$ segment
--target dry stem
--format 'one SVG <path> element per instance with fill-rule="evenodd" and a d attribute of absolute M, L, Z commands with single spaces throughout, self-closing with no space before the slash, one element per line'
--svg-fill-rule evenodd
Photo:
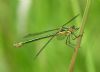
<path fill-rule="evenodd" d="M 71 62 L 69 66 L 69 71 L 67 72 L 73 72 L 74 70 L 75 62 L 78 54 L 78 50 L 80 47 L 81 42 L 83 33 L 84 31 L 84 29 L 86 22 L 89 10 L 90 5 L 91 1 L 90 3 L 91 0 L 87 0 L 87 2 L 86 6 L 82 20 L 82 22 L 80 28 L 80 32 L 79 33 L 80 37 L 77 38 L 77 42 L 74 52 L 72 56 Z"/>

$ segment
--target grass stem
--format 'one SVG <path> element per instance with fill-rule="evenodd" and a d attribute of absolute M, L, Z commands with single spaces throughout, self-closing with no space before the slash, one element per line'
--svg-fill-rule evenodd
<path fill-rule="evenodd" d="M 77 38 L 77 43 L 74 51 L 72 57 L 71 62 L 69 66 L 69 71 L 67 72 L 73 72 L 74 71 L 75 63 L 78 53 L 78 50 L 80 47 L 81 42 L 83 33 L 84 31 L 85 26 L 88 15 L 91 2 L 91 0 L 87 0 L 87 2 L 83 16 L 82 21 L 80 27 L 80 32 L 79 33 L 80 37 Z"/>

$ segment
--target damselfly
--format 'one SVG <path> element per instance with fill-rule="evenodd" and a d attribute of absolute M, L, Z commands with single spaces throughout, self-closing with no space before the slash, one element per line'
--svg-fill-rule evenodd
<path fill-rule="evenodd" d="M 57 31 L 55 33 L 45 36 L 33 39 L 27 41 L 15 43 L 14 45 L 15 47 L 19 47 L 23 46 L 23 45 L 28 43 L 33 42 L 47 38 L 50 38 L 44 46 L 39 50 L 35 56 L 36 58 L 47 45 L 55 36 L 60 36 L 58 35 L 63 36 L 67 37 L 66 38 L 66 45 L 72 46 L 71 45 L 70 39 L 72 38 L 74 41 L 77 37 L 80 37 L 75 34 L 75 33 L 79 28 L 74 25 L 65 27 L 66 25 L 75 19 L 79 16 L 79 14 L 75 16 L 66 23 L 64 24 L 59 28 L 54 29 L 45 31 L 43 32 L 31 34 L 30 34 L 25 37 L 32 35 L 30 36 L 34 36 L 46 33 L 54 31 Z M 73 37 L 74 37 L 75 38 L 73 38 Z"/>

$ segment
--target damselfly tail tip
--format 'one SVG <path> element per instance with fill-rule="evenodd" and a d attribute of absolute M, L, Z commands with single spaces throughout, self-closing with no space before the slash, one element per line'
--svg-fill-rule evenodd
<path fill-rule="evenodd" d="M 13 44 L 13 46 L 17 48 L 22 46 L 22 42 L 17 43 Z"/>

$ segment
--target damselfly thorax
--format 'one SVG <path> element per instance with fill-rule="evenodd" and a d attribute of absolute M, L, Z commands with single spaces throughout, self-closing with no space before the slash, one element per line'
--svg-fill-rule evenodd
<path fill-rule="evenodd" d="M 80 28 L 75 28 L 74 24 L 73 26 L 71 26 L 68 28 L 60 28 L 62 29 L 58 31 L 60 32 L 56 33 L 59 35 L 63 35 L 67 36 L 73 33 Z"/>

